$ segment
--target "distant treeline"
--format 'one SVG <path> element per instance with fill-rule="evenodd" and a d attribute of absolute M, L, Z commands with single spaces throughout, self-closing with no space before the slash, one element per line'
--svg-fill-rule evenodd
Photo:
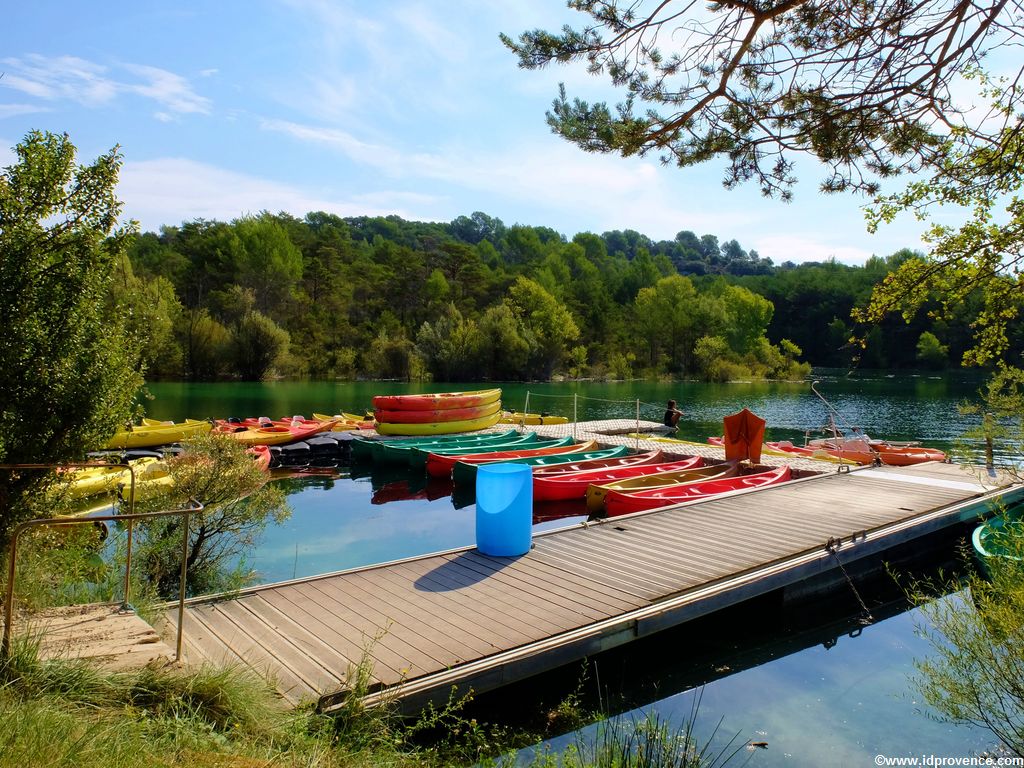
<path fill-rule="evenodd" d="M 806 375 L 810 365 L 849 365 L 852 356 L 850 312 L 895 265 L 914 255 L 908 250 L 855 267 L 833 263 L 776 265 L 732 240 L 680 231 L 674 240 L 657 242 L 632 230 L 567 237 L 549 228 L 505 224 L 479 211 L 446 224 L 411 222 L 394 216 L 346 218 L 316 211 L 303 218 L 267 213 L 226 222 L 198 220 L 136 236 L 113 298 L 129 311 L 134 330 L 145 339 L 148 376 L 207 380 L 225 377 L 257 379 L 272 375 L 408 378 L 430 375 L 439 380 L 506 380 L 547 378 L 557 374 L 595 377 L 679 376 L 723 380 L 739 377 L 791 378 Z M 942 366 L 956 359 L 968 341 L 970 321 L 979 307 L 966 307 L 954 323 L 918 321 L 871 331 L 860 365 L 873 367 Z"/>

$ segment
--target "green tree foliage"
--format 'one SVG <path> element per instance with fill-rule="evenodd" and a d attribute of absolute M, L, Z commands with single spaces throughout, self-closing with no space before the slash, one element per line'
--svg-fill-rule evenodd
<path fill-rule="evenodd" d="M 942 344 L 932 332 L 924 331 L 918 341 L 916 358 L 923 367 L 936 369 L 946 367 L 948 360 L 948 347 Z"/>
<path fill-rule="evenodd" d="M 150 377 L 179 377 L 183 375 L 184 358 L 182 349 L 175 335 L 176 329 L 181 326 L 183 309 L 170 280 L 160 275 L 149 279 L 136 276 L 127 255 L 123 255 L 118 262 L 112 289 L 113 307 L 111 311 L 124 319 L 127 332 L 140 341 L 142 366 Z"/>
<path fill-rule="evenodd" d="M 523 329 L 523 336 L 530 341 L 530 354 L 527 364 L 529 374 L 544 379 L 549 378 L 566 353 L 568 344 L 579 337 L 579 329 L 571 313 L 538 283 L 525 277 L 518 277 L 510 289 L 506 301 L 511 312 Z"/>
<path fill-rule="evenodd" d="M 830 170 L 821 185 L 827 192 L 852 188 L 876 191 L 879 179 L 935 162 L 941 156 L 944 136 L 961 130 L 982 142 L 991 130 L 986 120 L 1014 121 L 1010 114 L 981 116 L 958 108 L 951 86 L 991 49 L 1021 41 L 1017 4 L 946 1 L 909 6 L 899 0 L 863 4 L 855 1 L 749 0 L 701 6 L 681 1 L 618 3 L 608 0 L 586 0 L 569 4 L 587 17 L 580 28 L 565 26 L 561 32 L 535 30 L 501 40 L 518 55 L 520 66 L 532 70 L 553 63 L 583 63 L 593 75 L 606 75 L 626 96 L 616 107 L 569 98 L 563 85 L 547 120 L 554 131 L 587 151 L 619 153 L 626 156 L 656 152 L 666 161 L 688 167 L 720 157 L 727 160 L 726 186 L 754 180 L 765 194 L 791 195 L 794 153 L 811 153 Z"/>
<path fill-rule="evenodd" d="M 931 642 L 932 652 L 928 658 L 918 661 L 918 685 L 928 703 L 951 722 L 974 725 L 990 730 L 1013 755 L 1024 756 L 1024 667 L 1020 662 L 1021 631 L 1024 626 L 1024 577 L 1019 564 L 996 559 L 991 581 L 975 576 L 965 585 L 957 585 L 958 596 L 924 603 L 920 608 L 928 623 L 921 630 Z M 1018 546 L 1017 555 L 1024 553 Z"/>
<path fill-rule="evenodd" d="M 1024 183 L 1024 164 L 1021 160 L 1023 117 L 1012 112 L 1017 89 L 997 85 L 978 75 L 987 90 L 994 112 L 1006 115 L 1015 122 L 998 134 L 994 144 L 954 135 L 947 141 L 941 161 L 934 166 L 932 176 L 911 183 L 902 192 L 876 200 L 869 216 L 873 228 L 907 211 L 926 221 L 933 210 L 955 206 L 965 212 L 962 224 L 931 223 L 924 237 L 930 252 L 903 260 L 873 293 L 870 302 L 857 318 L 871 324 L 895 312 L 909 322 L 923 310 L 943 320 L 953 319 L 964 305 L 976 304 L 973 344 L 962 353 L 964 365 L 984 365 L 1010 357 L 1011 339 L 1022 309 L 1021 267 L 1024 256 L 1024 202 L 1018 196 Z"/>
<path fill-rule="evenodd" d="M 443 381 L 462 381 L 474 379 L 478 374 L 483 351 L 483 338 L 474 320 L 466 321 L 454 304 L 449 304 L 445 312 L 434 323 L 426 322 L 421 326 L 416 339 L 417 350 L 423 356 L 427 369 L 435 379 Z"/>
<path fill-rule="evenodd" d="M 270 520 L 280 523 L 290 515 L 283 492 L 274 485 L 266 483 L 267 474 L 258 467 L 244 447 L 228 436 L 212 434 L 188 440 L 187 451 L 166 461 L 174 484 L 167 492 L 138 505 L 139 511 L 183 507 L 191 498 L 204 504 L 203 511 L 190 517 L 187 565 L 187 593 L 192 594 L 207 593 L 244 585 L 250 577 L 239 557 L 252 550 Z M 147 523 L 143 528 L 138 559 L 139 569 L 162 597 L 176 596 L 180 579 L 180 562 L 183 521 L 175 516 Z"/>
<path fill-rule="evenodd" d="M 235 369 L 245 380 L 258 381 L 267 378 L 281 362 L 288 351 L 289 335 L 270 318 L 253 309 L 242 316 L 232 330 L 230 346 L 230 353 Z"/>
<path fill-rule="evenodd" d="M 117 226 L 121 205 L 114 193 L 122 158 L 115 148 L 88 165 L 76 164 L 76 151 L 68 137 L 32 131 L 15 149 L 16 162 L 0 173 L 0 339 L 0 463 L 73 461 L 102 444 L 132 413 L 135 396 L 142 382 L 138 369 L 139 340 L 130 333 L 121 313 L 109 312 L 112 281 L 131 229 Z M 38 481 L 38 474 L 0 472 L 0 537 L 3 541 L 23 510 L 21 499 Z"/>
<path fill-rule="evenodd" d="M 588 375 L 705 375 L 692 356 L 699 336 L 723 337 L 744 377 L 784 375 L 779 341 L 789 338 L 811 363 L 842 366 L 850 363 L 850 308 L 867 301 L 874 283 L 920 255 L 906 250 L 856 268 L 833 262 L 766 266 L 735 239 L 681 231 L 673 240 L 655 241 L 633 230 L 578 234 L 570 241 L 546 228 L 498 226 L 482 213 L 476 217 L 489 233 L 474 244 L 456 239 L 455 233 L 474 231 L 459 220 L 449 225 L 402 221 L 399 217 L 346 219 L 316 211 L 301 219 L 279 213 L 229 223 L 195 222 L 135 238 L 130 252 L 129 289 L 118 287 L 118 297 L 139 299 L 125 308 L 131 323 L 153 339 L 145 354 L 161 375 L 250 378 L 257 374 L 232 352 L 231 340 L 243 316 L 256 310 L 290 335 L 289 351 L 270 366 L 281 373 L 347 377 L 362 375 L 405 378 L 424 365 L 434 378 L 517 379 L 569 373 L 575 362 L 565 354 L 576 345 L 586 347 Z M 860 366 L 909 367 L 916 365 L 916 345 L 923 331 L 931 331 L 956 359 L 971 345 L 972 324 L 985 306 L 976 296 L 945 317 L 918 316 L 910 325 L 887 319 L 873 349 L 861 356 Z M 250 251 L 289 251 L 274 245 L 284 235 L 301 255 L 299 278 L 282 280 L 292 287 L 260 310 L 260 286 L 244 276 Z M 550 301 L 575 325 L 579 335 L 541 351 Z M 519 278 L 530 280 L 545 294 L 535 308 L 510 300 Z M 468 353 L 453 356 L 438 334 L 451 327 L 464 329 Z M 1010 349 L 1024 352 L 1024 330 L 1009 326 Z M 188 269 L 160 270 L 161 254 Z M 169 321 L 174 328 L 171 342 L 157 344 Z M 476 357 L 478 366 L 441 362 Z M 451 326 L 453 306 L 463 320 Z M 211 255 L 214 265 L 204 265 L 199 254 Z M 252 243 L 265 232 L 267 247 Z M 178 312 L 169 283 L 183 308 Z M 420 338 L 425 323 L 432 330 Z"/>
<path fill-rule="evenodd" d="M 525 329 L 507 302 L 488 308 L 483 314 L 480 323 L 480 330 L 483 337 L 481 353 L 487 377 L 496 380 L 507 380 L 520 378 L 527 369 L 531 348 L 531 339 L 524 335 Z"/>
<path fill-rule="evenodd" d="M 215 379 L 226 371 L 231 335 L 225 327 L 211 316 L 206 308 L 187 310 L 183 316 L 183 324 L 180 332 L 181 342 L 185 355 L 185 370 L 187 378 L 198 380 Z"/>
<path fill-rule="evenodd" d="M 242 248 L 234 282 L 253 291 L 256 298 L 256 308 L 264 314 L 277 309 L 290 297 L 303 272 L 302 254 L 290 239 L 287 232 L 280 222 L 265 212 L 259 217 L 243 219 L 235 222 L 234 229 L 241 243 Z"/>

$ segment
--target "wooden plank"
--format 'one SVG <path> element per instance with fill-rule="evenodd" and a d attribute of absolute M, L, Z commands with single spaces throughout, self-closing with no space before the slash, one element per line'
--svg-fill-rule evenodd
<path fill-rule="evenodd" d="M 382 667 L 380 674 L 390 679 L 400 677 L 403 669 L 407 667 L 407 661 L 386 642 L 387 638 L 376 637 L 376 626 L 370 633 L 364 628 L 355 627 L 339 619 L 327 606 L 328 601 L 324 600 L 320 594 L 307 585 L 301 585 L 312 593 L 308 595 L 298 589 L 289 589 L 287 595 L 273 590 L 261 591 L 260 596 L 282 612 L 289 611 L 304 626 L 315 628 L 318 635 L 327 643 L 343 647 L 345 656 L 358 655 L 359 659 L 370 658 Z M 302 613 L 297 615 L 299 609 Z"/>
<path fill-rule="evenodd" d="M 499 600 L 511 610 L 519 611 L 532 617 L 536 622 L 541 622 L 538 626 L 549 632 L 559 632 L 564 628 L 567 614 L 585 618 L 585 616 L 550 599 L 546 596 L 530 592 L 521 592 L 495 580 L 480 579 L 480 575 L 487 575 L 474 567 L 472 563 L 449 560 L 448 564 L 454 577 L 477 581 L 473 586 L 493 599 Z"/>
<path fill-rule="evenodd" d="M 326 669 L 339 671 L 341 677 L 346 677 L 348 667 L 357 665 L 360 659 L 358 655 L 345 655 L 316 635 L 307 627 L 299 623 L 273 606 L 262 594 L 247 596 L 244 606 L 280 633 L 286 635 L 300 648 Z"/>
<path fill-rule="evenodd" d="M 216 605 L 216 610 L 228 618 L 238 628 L 259 645 L 267 658 L 276 661 L 275 669 L 279 666 L 288 670 L 301 680 L 314 692 L 318 694 L 328 686 L 335 687 L 342 681 L 341 676 L 332 672 L 318 663 L 309 655 L 296 646 L 288 636 L 275 631 L 266 623 L 246 607 L 247 599 L 237 601 L 224 601 Z"/>
<path fill-rule="evenodd" d="M 443 636 L 453 637 L 452 629 L 461 628 L 457 636 L 460 639 L 458 653 L 464 653 L 469 650 L 478 655 L 486 655 L 493 652 L 500 647 L 490 640 L 484 639 L 480 635 L 491 634 L 482 632 L 479 624 L 464 621 L 463 617 L 453 612 L 449 612 L 444 604 L 439 601 L 431 601 L 427 597 L 408 589 L 404 584 L 401 588 L 386 578 L 386 573 L 373 573 L 372 584 L 380 591 L 376 592 L 382 603 L 409 616 L 411 620 L 437 631 Z M 347 581 L 355 585 L 370 586 L 368 575 L 352 574 Z"/>
<path fill-rule="evenodd" d="M 406 662 L 405 668 L 411 670 L 422 669 L 427 670 L 438 667 L 444 668 L 452 663 L 453 653 L 436 642 L 437 634 L 429 629 L 406 625 L 409 619 L 375 603 L 370 595 L 361 594 L 358 590 L 348 589 L 343 576 L 333 580 L 317 582 L 311 586 L 336 605 L 348 606 L 373 627 L 378 636 L 393 638 L 391 646 Z"/>
<path fill-rule="evenodd" d="M 600 601 L 592 601 L 591 596 L 574 591 L 566 591 L 562 583 L 554 580 L 538 579 L 525 569 L 505 568 L 496 567 L 495 563 L 488 558 L 470 552 L 459 559 L 458 563 L 483 575 L 493 584 L 506 586 L 518 594 L 527 594 L 586 617 L 599 620 L 609 615 L 609 609 L 602 605 Z M 593 602 L 597 602 L 598 606 L 594 607 Z"/>
<path fill-rule="evenodd" d="M 294 703 L 314 694 L 318 693 L 291 670 L 279 665 L 274 665 L 257 642 L 214 607 L 202 613 L 201 620 L 203 624 L 225 647 L 229 649 L 246 665 L 260 675 L 275 680 L 279 690 Z"/>
<path fill-rule="evenodd" d="M 563 594 L 585 600 L 589 604 L 599 608 L 603 611 L 615 611 L 634 604 L 635 600 L 624 600 L 616 595 L 617 590 L 608 590 L 607 586 L 579 576 L 563 569 L 556 570 L 544 565 L 535 563 L 527 558 L 509 563 L 502 568 L 502 573 L 517 578 L 521 578 L 545 586 L 555 583 Z M 478 553 L 468 552 L 465 559 L 475 559 L 484 563 L 494 563 L 492 559 Z M 594 591 L 601 586 L 601 592 Z"/>
<path fill-rule="evenodd" d="M 491 591 L 477 579 L 463 571 L 450 568 L 444 570 L 436 569 L 425 577 L 442 588 L 449 590 L 449 594 L 469 604 L 481 604 L 492 605 L 497 610 L 502 611 L 507 618 L 504 624 L 513 626 L 533 636 L 546 631 L 549 624 L 519 610 L 521 605 L 510 603 L 504 594 L 496 594 Z"/>
<path fill-rule="evenodd" d="M 551 654 L 562 646 L 560 636 L 670 598 L 693 587 L 714 584 L 805 553 L 822 556 L 829 537 L 848 537 L 975 497 L 962 474 L 947 465 L 874 470 L 870 474 L 832 473 L 809 481 L 538 535 L 529 554 L 514 560 L 491 558 L 471 549 L 257 590 L 230 606 L 196 605 L 189 607 L 185 643 L 190 652 L 210 658 L 226 655 L 260 667 L 275 665 L 292 698 L 304 689 L 338 687 L 366 648 L 375 679 L 388 683 L 425 678 L 451 667 L 554 638 Z M 506 675 L 498 668 L 475 678 L 497 685 Z M 906 472 L 920 478 L 947 479 L 947 483 L 909 482 Z M 532 667 L 517 661 L 516 670 Z"/>
<path fill-rule="evenodd" d="M 471 631 L 478 636 L 487 635 L 480 639 L 494 639 L 502 648 L 513 647 L 526 641 L 531 635 L 515 628 L 514 622 L 507 621 L 506 615 L 490 607 L 486 602 L 478 601 L 471 603 L 450 595 L 448 590 L 440 586 L 435 590 L 417 588 L 417 597 L 426 601 L 431 605 L 441 605 L 447 616 L 452 617 L 452 626 L 463 627 L 465 631 Z M 407 575 L 398 567 L 379 576 L 379 577 L 399 586 L 408 583 Z"/>

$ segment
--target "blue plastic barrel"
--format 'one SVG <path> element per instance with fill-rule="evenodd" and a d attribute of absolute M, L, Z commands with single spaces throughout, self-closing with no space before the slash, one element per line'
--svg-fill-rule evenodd
<path fill-rule="evenodd" d="M 531 547 L 533 499 L 532 469 L 528 465 L 508 463 L 483 464 L 478 468 L 476 478 L 476 538 L 478 550 L 483 554 L 495 556 L 518 556 L 527 553 Z"/>

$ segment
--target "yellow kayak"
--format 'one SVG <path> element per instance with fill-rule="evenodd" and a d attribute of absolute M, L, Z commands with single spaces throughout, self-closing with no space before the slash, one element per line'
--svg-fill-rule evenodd
<path fill-rule="evenodd" d="M 333 420 L 336 422 L 331 431 L 348 431 L 362 429 L 372 429 L 374 422 L 372 415 L 368 416 L 362 416 L 345 412 L 341 412 L 340 414 L 332 415 L 313 413 L 312 418 L 319 421 L 324 421 Z"/>
<path fill-rule="evenodd" d="M 134 500 L 137 501 L 150 498 L 170 488 L 173 484 L 173 479 L 164 461 L 149 459 L 147 464 L 141 470 L 136 472 Z M 121 496 L 125 502 L 132 500 L 131 479 L 127 474 L 120 486 Z"/>
<path fill-rule="evenodd" d="M 558 425 L 570 423 L 568 417 L 532 413 L 512 412 L 505 411 L 502 415 L 500 423 L 516 424 L 523 425 Z"/>
<path fill-rule="evenodd" d="M 209 432 L 213 425 L 209 421 L 189 419 L 182 423 L 145 423 L 153 420 L 144 420 L 143 424 L 132 427 L 128 430 L 115 433 L 104 448 L 113 449 L 140 448 L 164 445 Z"/>
<path fill-rule="evenodd" d="M 131 472 L 126 464 L 111 464 L 111 465 L 82 468 L 59 474 L 58 492 L 70 499 L 78 499 L 113 492 L 121 483 L 130 484 Z M 137 478 L 147 465 L 157 462 L 156 458 L 142 458 L 128 462 L 136 472 Z"/>
<path fill-rule="evenodd" d="M 455 421 L 427 423 L 378 423 L 376 430 L 379 434 L 386 435 L 427 436 L 448 434 L 481 430 L 495 425 L 499 420 L 501 416 L 500 412 L 496 412 L 480 418 Z"/>

